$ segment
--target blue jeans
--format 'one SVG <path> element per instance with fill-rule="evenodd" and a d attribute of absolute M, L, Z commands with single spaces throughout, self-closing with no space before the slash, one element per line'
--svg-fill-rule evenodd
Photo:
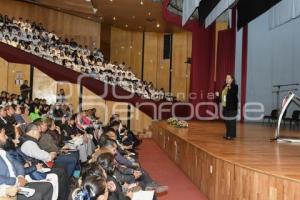
<path fill-rule="evenodd" d="M 79 158 L 79 156 L 78 152 L 69 152 L 71 153 L 61 154 L 57 157 L 55 161 L 55 165 L 58 167 L 63 167 L 70 178 L 72 176 L 78 162 Z"/>

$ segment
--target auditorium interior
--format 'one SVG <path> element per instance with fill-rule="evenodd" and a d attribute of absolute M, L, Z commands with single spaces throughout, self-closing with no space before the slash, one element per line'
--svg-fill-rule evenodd
<path fill-rule="evenodd" d="M 300 68 L 300 0 L 65 0 L 0 0 L 0 200 L 229 200 L 300 200 Z"/>

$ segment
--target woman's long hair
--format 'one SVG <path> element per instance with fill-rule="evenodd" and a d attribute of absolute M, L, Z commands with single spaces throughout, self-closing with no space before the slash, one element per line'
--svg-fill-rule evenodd
<path fill-rule="evenodd" d="M 228 76 L 230 76 L 232 80 L 231 86 L 236 85 L 236 81 L 234 76 L 231 74 L 226 74 L 226 78 Z M 226 85 L 226 81 L 223 87 L 224 88 L 225 88 L 227 84 Z"/>

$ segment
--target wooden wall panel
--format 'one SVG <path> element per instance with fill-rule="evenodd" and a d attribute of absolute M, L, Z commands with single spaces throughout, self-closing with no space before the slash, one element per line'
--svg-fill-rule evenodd
<path fill-rule="evenodd" d="M 105 60 L 110 60 L 111 56 L 110 57 L 111 49 L 111 26 L 112 25 L 108 24 L 101 23 L 101 50 L 103 54 L 104 56 L 105 54 Z"/>
<path fill-rule="evenodd" d="M 150 33 L 145 33 L 145 37 L 144 52 L 144 80 L 148 82 L 152 82 L 156 88 L 157 85 L 157 75 L 158 55 L 158 50 L 159 46 L 158 41 L 158 37 L 159 33 L 158 33 L 148 32 Z"/>
<path fill-rule="evenodd" d="M 102 122 L 107 123 L 108 121 L 108 111 L 106 106 L 106 102 L 102 98 L 95 94 L 87 88 L 83 87 L 82 107 L 83 109 L 87 109 L 96 108 L 97 110 L 96 114 L 100 119 Z M 77 97 L 78 99 L 78 96 Z"/>
<path fill-rule="evenodd" d="M 188 99 L 187 97 L 189 90 L 190 64 L 186 64 L 187 58 L 192 56 L 191 55 L 191 33 L 187 32 L 181 32 L 177 33 L 173 33 L 173 42 L 172 63 L 172 93 L 177 95 L 178 100 L 185 101 Z"/>
<path fill-rule="evenodd" d="M 0 79 L 0 90 L 3 91 L 7 91 L 8 77 L 8 62 L 0 57 L 0 70 L 2 75 Z"/>
<path fill-rule="evenodd" d="M 300 199 L 300 182 L 295 181 L 288 178 L 284 178 L 261 172 L 254 169 L 245 167 L 216 157 L 207 152 L 206 150 L 192 144 L 195 140 L 190 140 L 182 139 L 181 136 L 176 133 L 172 133 L 172 128 L 159 127 L 158 123 L 153 123 L 151 129 L 153 133 L 153 139 L 160 147 L 183 171 L 202 192 L 211 200 L 272 200 L 292 200 Z"/>
<path fill-rule="evenodd" d="M 7 91 L 10 93 L 20 94 L 20 84 L 19 86 L 16 82 L 16 78 L 17 74 L 21 74 L 23 80 L 30 80 L 30 66 L 28 65 L 12 63 L 9 63 L 8 66 L 8 73 Z"/>
<path fill-rule="evenodd" d="M 20 88 L 19 90 L 20 85 L 17 85 L 16 82 L 16 78 L 17 74 L 21 74 L 23 80 L 29 80 L 30 76 L 30 66 L 28 65 L 19 64 L 13 63 L 9 63 L 5 60 L 1 58 L 0 59 L 0 67 L 2 76 L 0 82 L 0 90 L 8 91 L 9 93 L 13 93 L 20 94 Z"/>
<path fill-rule="evenodd" d="M 215 199 L 233 199 L 233 195 L 234 193 L 232 189 L 230 189 L 235 187 L 234 178 L 235 178 L 234 174 L 234 169 L 235 169 L 233 164 L 225 161 L 219 160 L 221 159 L 216 159 L 216 164 L 215 168 L 216 178 L 215 195 Z"/>
<path fill-rule="evenodd" d="M 69 38 L 73 38 L 81 44 L 83 45 L 87 45 L 91 48 L 95 47 L 100 48 L 100 38 L 101 30 L 100 21 L 99 23 L 71 15 L 56 11 L 57 10 L 50 9 L 35 5 L 18 1 L 12 0 L 1 0 L 0 13 L 5 14 L 11 17 L 15 17 L 17 18 L 22 17 L 24 21 L 27 19 L 33 21 L 42 23 L 47 30 L 53 31 L 59 35 L 65 37 Z"/>
<path fill-rule="evenodd" d="M 113 113 L 114 114 L 119 114 L 120 116 L 120 118 L 123 124 L 127 125 L 127 121 L 128 117 L 127 118 L 128 108 L 128 103 L 115 102 L 111 101 L 106 101 L 106 105 L 108 109 L 108 116 L 111 117 Z"/>
<path fill-rule="evenodd" d="M 39 70 L 35 68 L 34 67 L 33 86 L 33 98 L 43 98 L 47 100 L 47 102 L 51 104 L 56 102 L 57 88 L 57 82 L 53 79 L 45 74 Z"/>
<path fill-rule="evenodd" d="M 146 32 L 145 35 L 144 61 L 144 80 L 148 82 L 152 82 L 156 88 L 164 88 L 165 91 L 169 91 L 169 77 L 170 59 L 163 59 L 164 36 L 164 34 L 162 33 Z"/>
<path fill-rule="evenodd" d="M 149 116 L 142 112 L 138 109 L 133 106 L 131 106 L 131 129 L 135 131 L 136 132 L 142 132 L 149 129 L 152 123 L 152 118 L 149 117 Z"/>
<path fill-rule="evenodd" d="M 158 89 L 163 88 L 167 92 L 169 92 L 169 86 L 170 68 L 170 59 L 163 59 L 164 49 L 164 34 L 158 34 L 157 43 L 158 43 L 157 56 L 157 66 L 156 70 L 157 75 L 156 86 Z"/>
<path fill-rule="evenodd" d="M 138 32 L 126 31 L 118 28 L 112 27 L 111 30 L 111 61 L 120 63 L 125 62 L 127 66 L 131 68 L 131 69 L 135 74 L 138 78 L 141 78 L 142 60 L 143 33 L 142 32 Z"/>
<path fill-rule="evenodd" d="M 105 124 L 109 122 L 109 118 L 110 118 L 112 114 L 119 114 L 121 117 L 122 122 L 127 125 L 128 115 L 127 117 L 128 111 L 128 104 L 126 103 L 122 103 L 110 101 L 106 101 L 99 97 L 89 90 L 85 88 L 83 90 L 83 103 L 82 105 L 83 109 L 97 108 L 97 115 Z M 135 133 L 142 132 L 145 130 L 149 130 L 149 128 L 152 122 L 152 119 L 148 116 L 133 106 L 131 106 L 131 125 L 130 123 L 131 128 Z"/>
<path fill-rule="evenodd" d="M 80 89 L 77 84 L 74 84 L 66 82 L 57 82 L 57 93 L 58 93 L 60 89 L 64 89 L 66 97 L 68 103 L 73 105 L 73 108 L 76 113 L 79 109 L 79 97 Z"/>
<path fill-rule="evenodd" d="M 132 32 L 132 41 L 131 58 L 131 64 L 130 62 L 131 69 L 137 77 L 141 79 L 142 75 L 142 57 L 143 39 L 143 33 L 141 32 Z"/>
<path fill-rule="evenodd" d="M 112 27 L 111 30 L 111 62 L 116 62 L 120 63 L 124 62 L 127 64 L 126 65 L 130 66 L 131 64 L 130 59 L 131 61 L 131 51 L 132 49 L 130 48 L 131 44 L 131 32 L 116 28 Z"/>
<path fill-rule="evenodd" d="M 153 83 L 156 88 L 164 88 L 165 91 L 169 92 L 170 66 L 170 59 L 163 59 L 164 37 L 164 33 L 148 32 L 144 32 L 144 52 L 142 51 L 143 43 L 143 32 L 132 32 L 112 27 L 111 30 L 111 61 L 124 62 L 129 65 L 138 78 L 142 78 L 142 54 L 144 54 L 144 71 L 143 76 L 145 81 Z M 191 57 L 192 35 L 190 32 L 179 32 L 173 34 L 172 61 L 172 67 L 173 67 L 171 92 L 175 94 L 179 92 L 184 94 L 178 97 L 181 100 L 186 100 L 186 97 L 189 90 L 190 65 L 184 63 L 188 57 Z"/>

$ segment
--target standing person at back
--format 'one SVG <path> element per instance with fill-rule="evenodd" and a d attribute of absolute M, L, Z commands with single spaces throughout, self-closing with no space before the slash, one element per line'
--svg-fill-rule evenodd
<path fill-rule="evenodd" d="M 28 80 L 24 80 L 24 82 L 20 87 L 20 92 L 23 100 L 30 98 L 28 97 L 29 93 L 31 90 L 31 89 L 28 85 Z"/>
<path fill-rule="evenodd" d="M 60 89 L 59 94 L 58 92 L 56 102 L 59 103 L 63 104 L 66 103 L 66 98 L 64 89 Z"/>

